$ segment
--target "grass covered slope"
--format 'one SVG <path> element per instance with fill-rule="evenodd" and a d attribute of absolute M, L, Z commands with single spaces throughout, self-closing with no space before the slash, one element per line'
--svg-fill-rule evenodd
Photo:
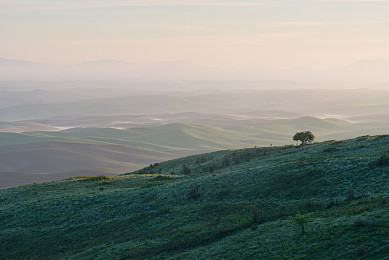
<path fill-rule="evenodd" d="M 94 176 L 103 172 L 118 173 L 136 170 L 153 163 L 190 155 L 227 149 L 238 149 L 246 147 L 280 145 L 292 142 L 290 133 L 302 131 L 309 129 L 317 136 L 319 141 L 334 139 L 344 139 L 366 134 L 378 134 L 387 133 L 389 124 L 356 124 L 337 119 L 322 119 L 311 117 L 303 117 L 295 119 L 263 120 L 259 121 L 234 120 L 238 124 L 226 125 L 205 125 L 178 123 L 138 126 L 126 129 L 102 128 L 75 128 L 59 131 L 40 131 L 21 133 L 0 133 L 0 188 L 35 182 L 41 182 L 43 178 L 52 181 L 65 178 L 69 176 L 77 176 L 79 172 L 87 172 Z M 44 178 L 35 174 L 47 174 Z M 262 115 L 256 111 L 252 113 Z M 6 175 L 7 180 L 1 177 Z M 23 181 L 24 176 L 28 177 Z"/>
<path fill-rule="evenodd" d="M 389 136 L 365 137 L 350 140 L 325 142 L 311 145 L 258 148 L 222 151 L 183 158 L 152 165 L 139 171 L 120 176 L 80 177 L 41 184 L 35 184 L 0 190 L 0 258 L 35 259 L 49 258 L 86 259 L 243 259 L 289 259 L 293 258 L 320 259 L 384 259 L 389 253 Z M 298 213 L 309 214 L 313 221 L 305 224 L 306 234 L 301 235 L 301 228 L 289 219 Z M 183 175 L 183 165 L 193 171 Z"/>

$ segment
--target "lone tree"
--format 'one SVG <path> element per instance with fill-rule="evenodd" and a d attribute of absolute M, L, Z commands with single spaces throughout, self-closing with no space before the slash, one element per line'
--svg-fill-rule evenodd
<path fill-rule="evenodd" d="M 301 226 L 301 229 L 302 235 L 305 234 L 305 228 L 304 224 L 310 222 L 314 220 L 311 216 L 311 214 L 300 214 L 300 212 L 299 212 L 294 216 L 290 216 L 289 219 L 293 221 L 296 224 Z"/>
<path fill-rule="evenodd" d="M 303 142 L 301 144 L 309 143 L 313 141 L 315 138 L 316 137 L 312 134 L 313 133 L 309 131 L 305 131 L 303 132 L 298 132 L 293 136 L 293 140 L 295 141 L 299 141 Z"/>

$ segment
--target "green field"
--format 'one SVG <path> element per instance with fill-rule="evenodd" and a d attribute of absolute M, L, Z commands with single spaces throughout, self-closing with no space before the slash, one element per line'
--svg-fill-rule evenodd
<path fill-rule="evenodd" d="M 308 145 L 253 148 L 237 150 L 227 150 L 177 159 L 153 165 L 138 171 L 119 176 L 82 177 L 0 190 L 0 218 L 2 223 L 0 231 L 0 258 L 6 259 L 238 259 L 386 259 L 389 253 L 389 136 L 365 136 L 354 139 L 341 141 L 330 141 Z M 301 234 L 301 228 L 289 219 L 299 213 L 309 215 L 313 220 L 305 225 L 306 234 Z M 183 174 L 183 164 L 192 172 Z"/>
<path fill-rule="evenodd" d="M 215 126 L 207 125 L 175 123 L 158 125 L 147 125 L 125 129 L 105 128 L 73 128 L 61 131 L 40 131 L 20 133 L 0 133 L 0 146 L 9 145 L 45 142 L 63 142 L 106 145 L 107 144 L 115 144 L 148 148 L 161 151 L 176 150 L 191 150 L 200 151 L 247 147 L 253 145 L 263 146 L 273 144 L 279 145 L 293 143 L 290 136 L 297 131 L 308 129 L 315 133 L 319 141 L 334 139 L 350 138 L 366 134 L 382 134 L 389 131 L 389 123 L 353 123 L 338 119 L 321 119 L 313 117 L 302 117 L 296 119 L 266 120 L 260 123 L 250 122 L 243 124 L 231 124 Z"/>

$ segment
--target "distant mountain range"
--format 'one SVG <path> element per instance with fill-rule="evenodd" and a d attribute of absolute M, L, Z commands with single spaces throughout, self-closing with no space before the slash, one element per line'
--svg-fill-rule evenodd
<path fill-rule="evenodd" d="M 155 80 L 266 80 L 316 81 L 343 81 L 384 82 L 389 81 L 389 60 L 364 60 L 341 67 L 328 70 L 314 70 L 302 67 L 298 67 L 287 69 L 269 69 L 263 68 L 241 69 L 228 69 L 222 68 L 201 66 L 187 62 L 161 62 L 145 64 L 138 64 L 117 60 L 105 60 L 89 61 L 71 65 L 51 65 L 26 61 L 12 60 L 0 58 L 0 80 L 146 80 L 150 81 Z"/>

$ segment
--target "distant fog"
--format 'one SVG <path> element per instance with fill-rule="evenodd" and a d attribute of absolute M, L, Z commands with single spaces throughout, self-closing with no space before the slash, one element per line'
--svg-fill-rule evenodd
<path fill-rule="evenodd" d="M 297 81 L 302 82 L 321 81 L 332 82 L 336 81 L 345 82 L 353 82 L 374 83 L 389 82 L 389 60 L 364 60 L 341 67 L 324 70 L 316 70 L 300 67 L 285 69 L 255 68 L 247 69 L 233 69 L 213 67 L 206 67 L 187 62 L 162 62 L 143 64 L 138 64 L 115 60 L 103 60 L 87 62 L 64 66 L 44 64 L 27 61 L 10 60 L 0 58 L 0 80 L 36 80 L 47 81 L 70 80 L 109 80 L 122 81 L 124 80 L 147 81 L 145 82 L 167 80 L 172 81 L 183 80 L 228 81 L 232 80 L 245 81 Z"/>
<path fill-rule="evenodd" d="M 223 118 L 227 115 L 233 115 L 237 118 L 244 118 L 248 120 L 265 117 L 286 118 L 302 116 L 313 116 L 321 118 L 331 117 L 343 119 L 354 117 L 377 118 L 377 115 L 389 114 L 389 89 L 385 83 L 378 84 L 368 83 L 307 82 L 275 81 L 155 81 L 146 82 L 125 81 L 0 81 L 0 121 L 14 121 L 33 120 L 33 122 L 56 122 L 58 127 L 68 127 L 76 125 L 74 121 L 92 122 L 92 118 L 99 118 L 105 122 L 112 121 L 124 121 L 121 117 L 130 116 L 131 120 L 126 118 L 125 122 L 132 122 L 136 125 L 146 123 L 182 122 L 194 122 L 196 113 L 210 115 Z M 176 119 L 167 119 L 169 114 L 179 115 Z M 163 118 L 159 120 L 150 121 L 146 117 Z M 68 120 L 69 124 L 59 123 Z M 282 112 L 275 115 L 272 111 Z M 138 120 L 136 115 L 143 119 Z"/>

